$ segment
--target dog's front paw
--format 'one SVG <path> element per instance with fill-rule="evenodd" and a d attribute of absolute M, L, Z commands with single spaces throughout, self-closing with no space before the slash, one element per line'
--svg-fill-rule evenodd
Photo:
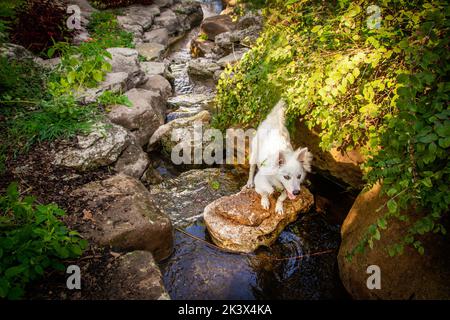
<path fill-rule="evenodd" d="M 252 189 L 256 186 L 255 185 L 253 181 L 248 181 L 246 185 L 246 188 L 251 189 Z"/>
<path fill-rule="evenodd" d="M 263 197 L 261 200 L 261 205 L 263 209 L 268 210 L 270 206 L 270 202 L 268 198 L 267 197 Z"/>
<path fill-rule="evenodd" d="M 275 209 L 276 213 L 281 215 L 282 214 L 284 213 L 283 204 L 283 203 L 276 202 L 278 203 L 276 203 L 276 207 Z"/>

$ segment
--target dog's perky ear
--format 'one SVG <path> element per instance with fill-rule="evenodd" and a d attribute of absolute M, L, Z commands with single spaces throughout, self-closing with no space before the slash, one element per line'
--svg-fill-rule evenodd
<path fill-rule="evenodd" d="M 313 157 L 311 153 L 309 152 L 307 147 L 303 148 L 299 148 L 296 152 L 298 161 L 300 162 L 305 170 L 305 171 L 310 172 L 311 172 L 311 162 Z"/>
<path fill-rule="evenodd" d="M 286 157 L 283 152 L 280 151 L 278 155 L 278 166 L 281 166 L 285 164 L 286 162 Z"/>

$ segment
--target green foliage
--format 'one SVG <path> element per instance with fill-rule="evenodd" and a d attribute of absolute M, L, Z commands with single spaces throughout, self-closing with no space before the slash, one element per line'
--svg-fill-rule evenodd
<path fill-rule="evenodd" d="M 124 95 L 119 93 L 114 93 L 110 91 L 106 91 L 102 93 L 97 100 L 102 106 L 107 107 L 113 105 L 124 105 L 130 107 L 132 107 L 132 103 L 127 96 Z"/>
<path fill-rule="evenodd" d="M 81 238 L 77 232 L 68 230 L 58 219 L 66 214 L 54 204 L 43 205 L 37 203 L 33 197 L 21 197 L 16 182 L 9 186 L 5 195 L 0 196 L 0 298 L 18 299 L 23 296 L 25 287 L 29 282 L 42 276 L 49 267 L 59 270 L 64 270 L 65 266 L 61 263 L 61 259 L 75 258 L 79 257 L 87 246 L 87 242 Z"/>
<path fill-rule="evenodd" d="M 320 127 L 321 147 L 325 150 L 336 147 L 342 150 L 360 148 L 368 160 L 363 167 L 369 187 L 381 180 L 383 184 L 382 192 L 390 198 L 386 205 L 388 215 L 368 230 L 367 236 L 354 251 L 361 252 L 381 237 L 383 227 L 388 227 L 387 220 L 395 217 L 406 222 L 413 212 L 425 212 L 424 216 L 413 223 L 403 241 L 388 249 L 391 254 L 400 254 L 405 245 L 411 245 L 421 252 L 425 251 L 416 237 L 427 232 L 446 232 L 438 221 L 448 210 L 450 202 L 449 181 L 450 112 L 448 106 L 450 85 L 448 81 L 449 63 L 449 6 L 446 1 L 417 1 L 385 0 L 377 3 L 381 10 L 382 20 L 379 28 L 369 28 L 370 15 L 366 10 L 372 3 L 368 1 L 341 1 L 334 3 L 319 1 L 289 1 L 273 0 L 268 2 L 264 12 L 266 19 L 265 29 L 255 45 L 240 62 L 223 73 L 219 82 L 217 101 L 219 111 L 214 120 L 214 125 L 222 129 L 233 125 L 256 126 L 281 96 L 288 102 L 287 119 L 291 129 L 295 129 L 296 121 L 301 117 L 310 128 Z"/>
<path fill-rule="evenodd" d="M 115 11 L 97 11 L 92 14 L 89 23 L 88 28 L 96 45 L 102 48 L 123 47 L 134 48 L 133 39 L 133 35 L 119 27 Z"/>
<path fill-rule="evenodd" d="M 113 8 L 124 7 L 130 5 L 136 4 L 140 4 L 149 5 L 153 3 L 153 0 L 93 0 L 91 1 L 90 1 L 92 5 L 99 9 L 104 9 Z"/>

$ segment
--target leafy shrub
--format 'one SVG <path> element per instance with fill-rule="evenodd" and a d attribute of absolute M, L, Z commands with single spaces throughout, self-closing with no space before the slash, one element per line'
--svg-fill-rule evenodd
<path fill-rule="evenodd" d="M 255 45 L 240 62 L 223 73 L 219 82 L 217 100 L 219 113 L 214 117 L 214 124 L 223 129 L 234 124 L 256 126 L 281 96 L 288 102 L 287 116 L 291 129 L 295 129 L 296 120 L 301 117 L 310 128 L 320 127 L 321 146 L 325 151 L 335 146 L 342 150 L 359 147 L 368 159 L 363 168 L 369 187 L 378 181 L 383 181 L 383 191 L 390 198 L 386 205 L 390 212 L 368 230 L 368 234 L 349 256 L 356 252 L 362 252 L 367 245 L 371 247 L 386 227 L 390 218 L 408 220 L 408 216 L 399 213 L 408 209 L 427 213 L 424 217 L 413 224 L 402 242 L 394 244 L 387 249 L 391 255 L 400 254 L 405 245 L 412 245 L 423 253 L 423 247 L 416 237 L 427 232 L 446 232 L 439 222 L 442 215 L 447 213 L 450 204 L 449 189 L 450 168 L 448 158 L 450 143 L 450 112 L 448 108 L 450 85 L 448 81 L 449 63 L 449 40 L 450 9 L 447 1 L 417 1 L 387 0 L 378 4 L 381 11 L 381 24 L 376 27 L 366 10 L 373 4 L 369 1 L 356 2 L 343 0 L 337 2 L 272 0 L 267 2 L 265 29 Z"/>
<path fill-rule="evenodd" d="M 110 11 L 97 11 L 92 14 L 88 27 L 88 29 L 94 38 L 97 45 L 103 48 L 122 47 L 134 48 L 133 39 L 133 35 L 120 28 L 115 13 Z"/>
<path fill-rule="evenodd" d="M 35 53 L 40 53 L 52 45 L 56 41 L 61 41 L 70 36 L 70 33 L 66 26 L 66 20 L 68 16 L 66 12 L 66 3 L 62 0 L 26 0 L 24 4 L 17 9 L 16 14 L 16 21 L 11 27 L 10 37 L 13 42 L 21 45 Z"/>
<path fill-rule="evenodd" d="M 151 0 L 94 0 L 90 2 L 92 3 L 92 5 L 99 9 L 117 8 L 135 4 L 139 4 L 148 5 L 153 3 L 153 1 Z"/>
<path fill-rule="evenodd" d="M 29 282 L 38 278 L 43 275 L 46 269 L 51 268 L 64 271 L 65 266 L 61 263 L 61 259 L 75 258 L 79 257 L 87 246 L 86 240 L 81 239 L 77 232 L 68 230 L 59 219 L 66 213 L 53 204 L 43 205 L 37 204 L 33 197 L 21 197 L 16 182 L 9 186 L 5 195 L 0 196 L 0 298 L 18 299 L 23 296 L 25 287 Z"/>

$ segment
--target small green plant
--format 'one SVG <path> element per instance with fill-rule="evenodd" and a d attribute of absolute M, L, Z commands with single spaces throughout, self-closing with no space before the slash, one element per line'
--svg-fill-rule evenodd
<path fill-rule="evenodd" d="M 207 41 L 209 39 L 207 34 L 203 33 L 201 33 L 198 37 L 199 40 L 203 41 Z"/>
<path fill-rule="evenodd" d="M 53 268 L 59 270 L 65 270 L 62 260 L 79 257 L 88 244 L 86 240 L 82 239 L 77 232 L 68 230 L 59 219 L 66 213 L 53 204 L 42 205 L 37 203 L 33 197 L 21 197 L 17 183 L 13 183 L 8 187 L 5 195 L 0 196 L 0 298 L 19 299 L 24 295 L 25 287 L 28 283 L 41 277 L 48 268 Z"/>
<path fill-rule="evenodd" d="M 101 104 L 102 106 L 107 107 L 113 105 L 124 105 L 130 107 L 132 107 L 132 103 L 127 96 L 124 95 L 120 93 L 115 93 L 110 91 L 106 91 L 101 94 L 97 100 L 97 102 Z"/>

